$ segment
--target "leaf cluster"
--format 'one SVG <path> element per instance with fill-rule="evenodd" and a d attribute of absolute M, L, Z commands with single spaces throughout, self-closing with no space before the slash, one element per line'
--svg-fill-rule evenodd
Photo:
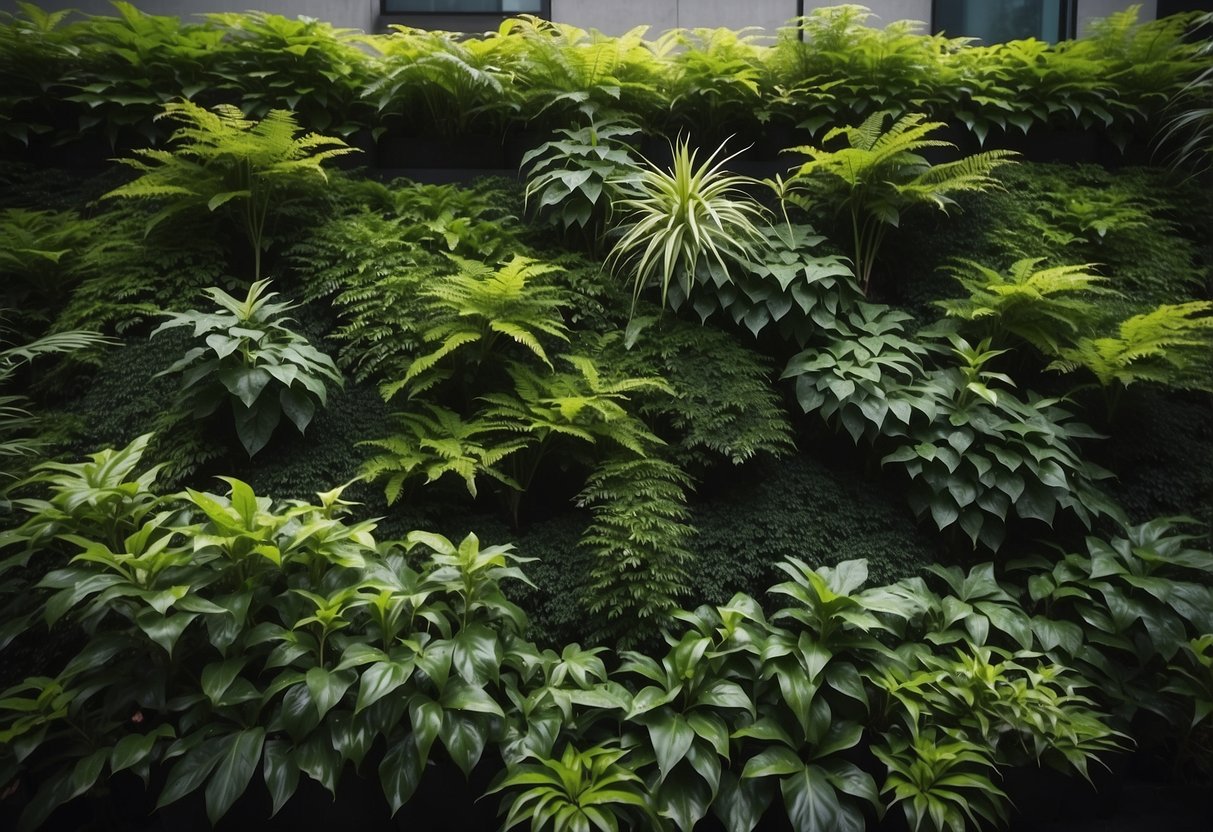
<path fill-rule="evenodd" d="M 205 337 L 205 347 L 195 346 L 163 373 L 182 373 L 182 392 L 195 420 L 213 415 L 224 403 L 230 403 L 239 440 L 251 458 L 267 444 L 284 413 L 302 434 L 314 416 L 317 405 L 323 407 L 326 401 L 326 383 L 341 384 L 341 377 L 332 360 L 286 326 L 283 314 L 293 307 L 288 303 L 271 303 L 277 293 L 267 292 L 269 280 L 252 283 L 243 301 L 213 286 L 204 293 L 222 310 L 217 313 L 193 310 L 169 313 L 169 318 L 152 334 L 178 327 L 192 327 L 194 339 Z"/>

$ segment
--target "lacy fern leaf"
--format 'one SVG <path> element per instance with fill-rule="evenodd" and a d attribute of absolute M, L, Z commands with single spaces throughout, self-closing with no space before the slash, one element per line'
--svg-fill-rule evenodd
<path fill-rule="evenodd" d="M 1213 350 L 1213 302 L 1194 301 L 1186 303 L 1162 305 L 1149 312 L 1133 316 L 1119 324 L 1117 335 L 1095 338 L 1083 337 L 1072 347 L 1059 350 L 1059 358 L 1048 367 L 1065 373 L 1084 368 L 1094 375 L 1099 385 L 1106 389 L 1116 384 L 1126 387 L 1141 380 L 1184 389 L 1213 389 L 1213 366 L 1209 363 Z"/>
<path fill-rule="evenodd" d="M 656 636 L 685 592 L 693 556 L 685 546 L 694 533 L 686 506 L 686 492 L 691 480 L 672 463 L 658 458 L 607 459 L 592 472 L 577 502 L 592 511 L 593 521 L 581 539 L 581 546 L 590 551 L 596 560 L 586 592 L 597 635 L 625 646 Z"/>

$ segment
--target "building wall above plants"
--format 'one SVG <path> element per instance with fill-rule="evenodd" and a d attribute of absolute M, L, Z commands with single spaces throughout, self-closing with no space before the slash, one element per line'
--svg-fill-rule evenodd
<path fill-rule="evenodd" d="M 750 0 L 742 4 L 726 0 L 612 0 L 608 4 L 597 0 L 549 0 L 551 20 L 588 29 L 594 28 L 608 34 L 620 34 L 638 25 L 648 25 L 655 34 L 673 28 L 760 27 L 772 33 L 795 16 L 839 3 L 813 0 Z M 354 28 L 369 32 L 383 30 L 389 24 L 398 22 L 424 28 L 479 31 L 495 28 L 500 17 L 483 14 L 382 15 L 382 0 L 277 0 L 265 10 L 291 17 L 305 15 L 329 22 L 340 28 Z M 252 5 L 244 0 L 146 0 L 137 5 L 148 14 L 189 16 L 213 12 L 242 12 Z M 932 21 L 932 0 L 867 0 L 865 4 L 883 25 L 898 20 Z M 1083 34 L 1089 21 L 1122 11 L 1132 5 L 1128 0 L 1077 0 L 1078 31 Z M 48 0 L 35 4 L 44 10 L 75 9 L 87 14 L 113 14 L 110 0 Z M 1153 20 L 1157 13 L 1157 0 L 1143 0 L 1139 19 Z M 0 11 L 16 12 L 21 0 L 0 0 Z"/>

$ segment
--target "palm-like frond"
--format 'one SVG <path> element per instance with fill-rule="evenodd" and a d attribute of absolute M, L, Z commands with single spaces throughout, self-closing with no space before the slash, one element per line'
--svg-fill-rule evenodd
<path fill-rule="evenodd" d="M 874 262 L 887 227 L 899 225 L 901 212 L 923 202 L 944 210 L 953 203 L 950 194 L 965 191 L 981 191 L 998 185 L 989 173 L 1016 154 L 1009 151 L 989 151 L 933 166 L 921 153 L 928 148 L 952 147 L 952 143 L 927 137 L 945 125 L 927 121 L 923 113 L 904 114 L 885 128 L 889 113 L 877 111 L 857 126 L 839 126 L 825 133 L 821 147 L 802 146 L 789 149 L 808 157 L 789 180 L 786 190 L 810 186 L 834 193 L 840 210 L 849 213 L 853 230 L 854 264 L 862 289 L 867 293 Z M 847 145 L 830 151 L 824 147 L 836 139 L 844 139 Z"/>
<path fill-rule="evenodd" d="M 1213 302 L 1194 301 L 1180 304 L 1163 305 L 1147 313 L 1136 315 L 1122 322 L 1115 336 L 1079 339 L 1075 346 L 1059 350 L 1059 358 L 1048 367 L 1063 372 L 1085 369 L 1093 374 L 1100 385 L 1106 388 L 1116 383 L 1126 387 L 1135 382 L 1148 381 L 1181 388 L 1213 389 Z"/>
<path fill-rule="evenodd" d="M 233 211 L 254 249 L 256 264 L 254 279 L 260 278 L 260 255 L 264 248 L 266 219 L 285 200 L 296 197 L 310 186 L 328 179 L 321 163 L 340 155 L 356 151 L 340 139 L 309 134 L 296 138 L 299 128 L 292 112 L 274 109 L 259 121 L 248 119 L 233 105 L 219 105 L 210 111 L 188 100 L 168 103 L 158 118 L 167 118 L 179 125 L 172 136 L 173 150 L 140 149 L 136 157 L 118 160 L 140 172 L 140 177 L 105 194 L 102 198 L 164 199 L 166 206 L 149 220 L 148 231 L 178 213 L 200 210 L 211 212 L 224 208 Z"/>
<path fill-rule="evenodd" d="M 488 476 L 516 490 L 518 485 L 496 467 L 506 457 L 526 447 L 530 440 L 523 438 L 501 438 L 495 424 L 482 419 L 463 419 L 454 411 L 432 404 L 425 404 L 423 412 L 409 412 L 397 414 L 398 433 L 386 438 L 362 442 L 385 451 L 365 462 L 361 474 L 370 479 L 387 478 L 385 493 L 389 506 L 397 501 L 406 482 L 422 475 L 428 485 L 451 473 L 462 479 L 470 495 L 477 496 L 477 477 Z"/>
<path fill-rule="evenodd" d="M 567 342 L 567 330 L 560 311 L 569 304 L 563 289 L 538 283 L 535 279 L 560 270 L 560 266 L 516 255 L 508 262 L 495 270 L 485 264 L 452 258 L 460 267 L 460 273 L 443 278 L 422 292 L 437 323 L 422 333 L 422 341 L 434 348 L 414 359 L 401 380 L 384 388 L 385 396 L 389 397 L 407 386 L 415 392 L 433 383 L 430 375 L 441 362 L 469 345 L 479 344 L 483 355 L 489 354 L 495 341 L 502 335 L 517 343 L 550 367 L 551 363 L 541 341 L 545 336 Z"/>
<path fill-rule="evenodd" d="M 650 449 L 661 442 L 644 424 L 625 407 L 629 393 L 644 390 L 670 390 L 659 378 L 612 378 L 604 375 L 593 360 L 585 356 L 561 356 L 575 370 L 541 374 L 519 363 L 510 364 L 508 371 L 513 381 L 513 392 L 489 394 L 481 398 L 487 404 L 482 417 L 496 424 L 501 430 L 532 435 L 543 441 L 553 436 L 565 436 L 590 445 L 603 440 L 616 444 L 640 456 L 646 456 Z"/>
<path fill-rule="evenodd" d="M 1005 274 L 972 261 L 962 260 L 950 273 L 969 294 L 968 298 L 935 301 L 950 317 L 990 323 L 993 327 L 1019 336 L 1047 354 L 1057 354 L 1062 344 L 1062 336 L 1075 334 L 1099 320 L 1100 308 L 1083 295 L 1117 294 L 1103 285 L 1107 279 L 1089 272 L 1090 265 L 1066 265 L 1037 269 L 1043 258 L 1026 258 L 1015 262 Z"/>

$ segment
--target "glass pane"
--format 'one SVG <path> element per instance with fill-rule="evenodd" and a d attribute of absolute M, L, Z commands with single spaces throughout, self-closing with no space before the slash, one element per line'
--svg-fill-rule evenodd
<path fill-rule="evenodd" d="M 542 11 L 542 0 L 385 0 L 384 9 L 386 13 L 497 13 L 513 14 L 518 13 L 538 13 Z"/>
<path fill-rule="evenodd" d="M 988 0 L 935 0 L 935 30 L 954 36 L 976 37 L 985 43 L 1003 42 L 1031 37 L 1054 43 L 1065 35 L 1061 28 L 1062 4 L 1067 0 L 1003 0 L 995 3 Z"/>

